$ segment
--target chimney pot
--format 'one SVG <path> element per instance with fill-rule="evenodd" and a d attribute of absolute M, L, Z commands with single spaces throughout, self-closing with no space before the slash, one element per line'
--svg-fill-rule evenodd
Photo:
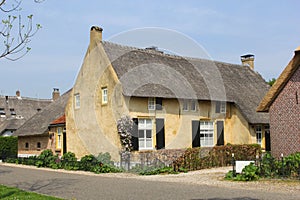
<path fill-rule="evenodd" d="M 60 97 L 60 93 L 58 88 L 53 88 L 52 96 L 52 100 L 54 101 Z"/>
<path fill-rule="evenodd" d="M 300 46 L 298 46 L 295 50 L 295 51 L 293 52 L 298 53 L 300 52 Z"/>
<path fill-rule="evenodd" d="M 254 70 L 254 55 L 252 54 L 244 54 L 246 55 L 242 55 L 241 58 L 242 65 L 245 66 L 250 67 L 250 69 Z"/>
<path fill-rule="evenodd" d="M 16 92 L 16 96 L 19 97 L 20 97 L 20 91 L 18 89 Z"/>

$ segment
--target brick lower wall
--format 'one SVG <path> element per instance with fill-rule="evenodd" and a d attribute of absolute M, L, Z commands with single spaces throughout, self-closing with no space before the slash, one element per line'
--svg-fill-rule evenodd
<path fill-rule="evenodd" d="M 44 136 L 44 135 L 42 136 L 19 136 L 18 139 L 18 154 L 29 155 L 39 155 L 43 150 L 47 149 L 47 148 L 49 144 L 49 137 L 48 135 Z M 41 148 L 37 148 L 37 143 L 40 142 L 41 146 Z M 26 148 L 26 143 L 30 144 L 28 148 Z"/>
<path fill-rule="evenodd" d="M 138 164 L 145 165 L 149 166 L 162 164 L 167 165 L 171 164 L 171 163 L 179 158 L 185 154 L 186 149 L 162 149 L 160 150 L 139 151 L 133 152 L 131 154 L 130 162 L 132 162 L 132 164 Z M 211 147 L 202 147 L 200 153 L 200 157 L 204 157 L 208 155 L 210 150 L 213 148 Z"/>
<path fill-rule="evenodd" d="M 271 144 L 271 149 L 272 155 L 279 158 L 282 152 L 285 156 L 292 153 L 300 152 L 300 67 L 298 69 L 281 92 L 273 103 L 270 108 L 270 122 Z"/>

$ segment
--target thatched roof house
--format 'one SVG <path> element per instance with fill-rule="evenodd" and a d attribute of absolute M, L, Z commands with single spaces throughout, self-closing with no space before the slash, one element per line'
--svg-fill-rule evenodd
<path fill-rule="evenodd" d="M 268 114 L 256 112 L 256 108 L 264 95 L 268 91 L 269 87 L 259 73 L 256 72 L 247 66 L 202 59 L 196 58 L 189 58 L 165 54 L 154 49 L 142 49 L 120 45 L 104 41 L 102 43 L 105 51 L 108 57 L 112 62 L 112 66 L 122 84 L 123 93 L 125 96 L 148 97 L 177 98 L 175 99 L 191 99 L 232 102 L 239 108 L 248 122 L 252 124 L 262 123 L 269 124 L 269 118 Z"/>
<path fill-rule="evenodd" d="M 0 136 L 2 135 L 7 136 L 12 135 L 14 131 L 15 131 L 22 125 L 30 118 L 37 113 L 42 110 L 53 101 L 50 99 L 39 99 L 35 98 L 21 97 L 19 91 L 17 91 L 15 96 L 0 96 Z"/>
<path fill-rule="evenodd" d="M 48 129 L 49 125 L 57 119 L 64 115 L 65 111 L 65 108 L 69 97 L 70 91 L 71 90 L 69 90 L 49 105 L 45 107 L 44 108 L 44 109 L 37 113 L 33 116 L 12 135 L 17 136 L 27 136 L 48 135 Z"/>

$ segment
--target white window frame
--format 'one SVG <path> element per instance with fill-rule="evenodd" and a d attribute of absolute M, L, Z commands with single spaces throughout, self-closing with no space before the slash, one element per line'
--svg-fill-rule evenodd
<path fill-rule="evenodd" d="M 182 103 L 182 110 L 184 111 L 188 111 L 189 109 L 189 104 L 188 100 L 184 99 Z"/>
<path fill-rule="evenodd" d="M 156 106 L 155 98 L 153 97 L 149 97 L 148 100 L 148 110 L 155 110 Z"/>
<path fill-rule="evenodd" d="M 225 101 L 221 101 L 220 104 L 220 113 L 226 113 L 226 102 Z"/>
<path fill-rule="evenodd" d="M 201 120 L 200 123 L 200 146 L 203 147 L 210 147 L 214 146 L 214 122 L 210 121 L 205 121 Z"/>
<path fill-rule="evenodd" d="M 148 119 L 144 118 L 142 119 L 138 119 L 138 134 L 139 150 L 142 150 L 153 149 L 153 124 L 152 119 L 146 118 Z M 149 136 L 150 133 L 150 138 Z"/>
<path fill-rule="evenodd" d="M 75 103 L 74 106 L 75 104 L 75 109 L 79 109 L 80 107 L 80 94 L 78 93 L 74 95 L 74 99 Z"/>
<path fill-rule="evenodd" d="M 61 149 L 61 146 L 62 142 L 61 144 L 62 140 L 61 142 L 62 138 L 62 129 L 63 128 L 59 127 L 57 129 L 57 136 L 56 147 L 57 149 Z"/>
<path fill-rule="evenodd" d="M 192 111 L 196 111 L 197 109 L 197 100 L 191 100 L 190 105 L 190 110 Z"/>
<path fill-rule="evenodd" d="M 102 90 L 102 104 L 107 104 L 108 102 L 108 91 L 107 87 L 103 87 Z"/>
<path fill-rule="evenodd" d="M 262 126 L 258 125 L 259 126 L 255 126 L 256 139 L 256 143 L 260 145 L 262 144 Z"/>

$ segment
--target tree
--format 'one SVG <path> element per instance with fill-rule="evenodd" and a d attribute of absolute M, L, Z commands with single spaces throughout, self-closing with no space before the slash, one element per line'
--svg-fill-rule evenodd
<path fill-rule="evenodd" d="M 0 0 L 0 12 L 5 15 L 2 20 L 2 24 L 0 26 L 0 40 L 3 45 L 0 50 L 0 58 L 5 58 L 14 61 L 19 59 L 26 55 L 31 49 L 28 45 L 30 43 L 31 39 L 37 32 L 41 28 L 41 24 L 36 24 L 35 28 L 32 22 L 33 15 L 28 15 L 26 20 L 27 22 L 23 24 L 22 16 L 18 13 L 20 13 L 22 0 Z M 34 0 L 35 3 L 40 3 L 45 0 Z"/>
<path fill-rule="evenodd" d="M 273 78 L 271 79 L 267 82 L 271 87 L 276 81 L 276 80 L 277 79 Z"/>

